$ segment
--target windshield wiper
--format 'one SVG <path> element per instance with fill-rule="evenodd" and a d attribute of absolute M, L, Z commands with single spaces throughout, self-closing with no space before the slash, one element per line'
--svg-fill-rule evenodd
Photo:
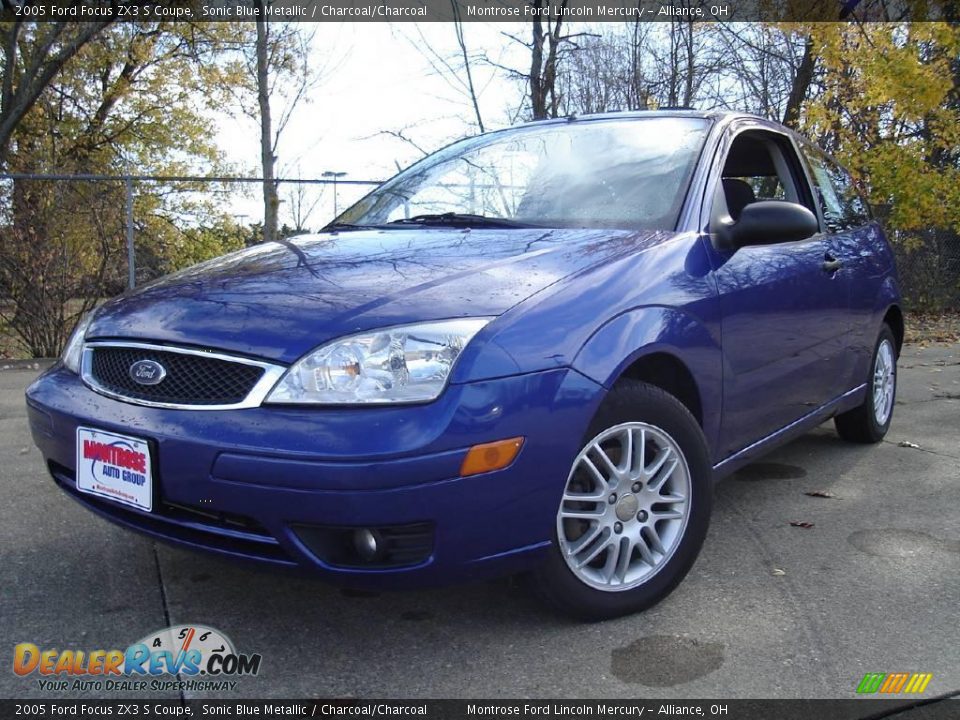
<path fill-rule="evenodd" d="M 423 214 L 392 221 L 387 225 L 446 225 L 458 227 L 490 227 L 513 228 L 528 228 L 537 226 L 504 218 L 492 217 L 476 214 L 448 212 L 437 214 Z"/>
<path fill-rule="evenodd" d="M 321 228 L 321 232 L 332 231 L 346 231 L 367 229 L 373 226 L 339 222 L 333 222 Z"/>

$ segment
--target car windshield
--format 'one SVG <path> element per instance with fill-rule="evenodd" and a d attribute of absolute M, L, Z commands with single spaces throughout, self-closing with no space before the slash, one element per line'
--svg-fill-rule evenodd
<path fill-rule="evenodd" d="M 380 186 L 337 218 L 338 226 L 361 225 L 455 224 L 479 226 L 602 227 L 638 229 L 673 229 L 709 123 L 701 118 L 663 117 L 580 121 L 520 128 L 464 140 L 429 156 Z"/>

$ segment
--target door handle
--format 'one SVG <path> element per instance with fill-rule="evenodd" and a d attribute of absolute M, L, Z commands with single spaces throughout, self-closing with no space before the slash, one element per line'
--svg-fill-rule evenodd
<path fill-rule="evenodd" d="M 825 260 L 822 264 L 823 271 L 831 274 L 837 272 L 842 266 L 842 261 L 836 258 L 829 253 L 825 254 Z"/>

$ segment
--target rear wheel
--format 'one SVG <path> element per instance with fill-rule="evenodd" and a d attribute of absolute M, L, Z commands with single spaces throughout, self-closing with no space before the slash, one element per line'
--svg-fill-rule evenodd
<path fill-rule="evenodd" d="M 559 609 L 584 620 L 600 620 L 646 609 L 670 593 L 689 571 L 702 545 L 708 527 L 712 494 L 711 469 L 703 432 L 689 411 L 675 398 L 657 387 L 635 381 L 623 381 L 613 389 L 594 419 L 570 471 L 557 513 L 554 548 L 535 576 L 542 594 Z"/>
<path fill-rule="evenodd" d="M 888 325 L 884 324 L 875 345 L 870 371 L 866 398 L 860 406 L 835 417 L 835 426 L 839 435 L 845 440 L 861 443 L 876 443 L 881 441 L 888 431 L 892 418 L 896 392 L 896 341 L 892 331 Z"/>

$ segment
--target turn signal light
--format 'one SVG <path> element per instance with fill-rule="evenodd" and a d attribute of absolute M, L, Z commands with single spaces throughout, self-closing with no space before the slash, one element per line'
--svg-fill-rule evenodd
<path fill-rule="evenodd" d="M 480 444 L 471 447 L 463 461 L 460 474 L 466 476 L 494 471 L 504 468 L 513 462 L 524 442 L 524 437 L 515 437 L 490 443 Z"/>

